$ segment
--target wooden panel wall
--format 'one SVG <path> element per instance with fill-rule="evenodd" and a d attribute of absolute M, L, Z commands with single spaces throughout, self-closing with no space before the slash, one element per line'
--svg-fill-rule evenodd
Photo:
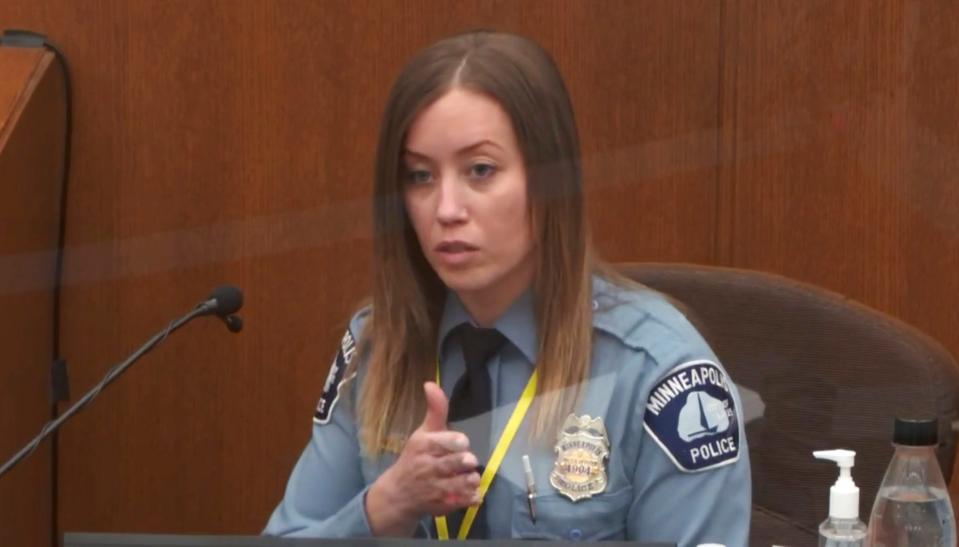
<path fill-rule="evenodd" d="M 720 39 L 720 4 L 715 2 L 628 2 L 584 5 L 574 16 L 580 22 L 568 47 L 551 45 L 571 86 L 582 139 L 591 224 L 599 252 L 610 261 L 654 260 L 710 263 L 714 261 L 717 188 L 718 54 Z"/>
<path fill-rule="evenodd" d="M 56 0 L 39 4 L 17 0 L 0 6 L 0 26 L 42 29 L 61 45 L 75 66 L 76 123 L 64 334 L 75 390 L 91 385 L 114 362 L 220 282 L 231 281 L 247 290 L 247 330 L 234 338 L 215 321 L 203 321 L 172 337 L 65 428 L 60 451 L 59 514 L 63 530 L 254 533 L 263 525 L 309 432 L 310 415 L 343 323 L 366 291 L 370 267 L 367 199 L 376 129 L 387 87 L 405 58 L 440 35 L 486 25 L 528 34 L 553 52 L 570 85 L 582 134 L 594 235 L 601 253 L 612 260 L 667 260 L 712 263 L 776 271 L 837 290 L 912 322 L 959 354 L 956 314 L 957 178 L 957 14 L 953 2 L 701 1 L 695 2 L 579 1 L 265 1 Z"/>
<path fill-rule="evenodd" d="M 58 231 L 64 116 L 62 80 L 50 54 L 38 49 L 0 48 L 0 218 L 0 370 L 0 465 L 32 439 L 51 417 L 50 366 L 52 358 L 54 253 Z M 49 545 L 53 520 L 53 461 L 50 443 L 44 443 L 29 457 L 0 478 L 0 545 Z"/>
<path fill-rule="evenodd" d="M 959 277 L 959 132 L 959 101 L 954 90 L 959 89 L 959 5 L 953 2 L 831 2 L 827 0 L 789 2 L 729 1 L 724 19 L 723 128 L 720 262 L 734 266 L 774 271 L 833 289 L 914 324 L 959 354 Z"/>

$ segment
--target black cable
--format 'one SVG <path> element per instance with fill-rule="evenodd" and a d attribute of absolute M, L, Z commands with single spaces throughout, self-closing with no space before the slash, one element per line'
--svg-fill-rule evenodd
<path fill-rule="evenodd" d="M 53 313 L 51 387 L 52 401 L 51 418 L 57 418 L 58 412 L 57 402 L 69 400 L 69 388 L 66 364 L 62 361 L 60 338 L 61 308 L 61 298 L 63 282 L 63 268 L 65 249 L 68 186 L 72 145 L 72 88 L 69 68 L 65 55 L 50 40 L 44 40 L 44 46 L 54 53 L 62 72 L 64 89 L 65 119 L 65 130 L 61 179 L 60 212 L 55 263 L 53 297 Z M 59 477 L 58 468 L 59 436 L 55 434 L 51 440 L 51 502 L 53 509 L 51 513 L 51 525 L 52 545 L 59 545 Z M 55 374 L 61 377 L 54 378 Z"/>
<path fill-rule="evenodd" d="M 60 180 L 60 225 L 57 229 L 57 252 L 53 275 L 53 334 L 52 338 L 53 362 L 50 370 L 51 380 L 51 401 L 50 418 L 57 418 L 57 402 L 70 400 L 70 386 L 67 374 L 66 364 L 60 352 L 60 298 L 63 291 L 63 256 L 66 245 L 67 229 L 67 191 L 70 178 L 70 153 L 72 149 L 73 133 L 73 90 L 70 80 L 70 69 L 66 57 L 60 49 L 49 40 L 45 40 L 43 45 L 56 56 L 63 78 L 64 121 L 63 150 L 63 164 Z M 51 545 L 58 545 L 60 533 L 60 476 L 58 462 L 60 449 L 60 435 L 54 435 L 50 442 L 50 464 L 51 503 L 54 509 L 50 513 L 50 533 L 53 537 Z"/>
<path fill-rule="evenodd" d="M 61 297 L 63 281 L 63 268 L 66 232 L 68 187 L 72 142 L 72 87 L 68 64 L 65 55 L 53 44 L 47 39 L 43 45 L 54 53 L 62 72 L 64 82 L 65 128 L 61 184 L 60 207 L 60 221 L 58 229 L 57 250 L 55 262 L 53 306 L 53 314 L 54 318 L 52 342 L 53 356 L 54 360 L 60 360 L 60 331 Z"/>

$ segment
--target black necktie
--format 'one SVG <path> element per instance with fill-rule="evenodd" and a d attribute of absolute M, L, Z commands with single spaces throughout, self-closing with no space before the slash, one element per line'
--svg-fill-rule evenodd
<path fill-rule="evenodd" d="M 480 462 L 478 472 L 482 475 L 484 465 L 490 454 L 490 438 L 492 399 L 489 374 L 486 367 L 487 362 L 500 348 L 506 339 L 497 329 L 478 328 L 468 324 L 460 326 L 460 337 L 466 370 L 454 386 L 449 403 L 449 419 L 454 429 L 464 432 L 470 439 L 470 449 Z M 477 513 L 469 534 L 470 539 L 488 537 L 485 519 L 484 504 Z M 461 510 L 448 515 L 449 534 L 454 535 L 458 533 L 465 511 Z"/>

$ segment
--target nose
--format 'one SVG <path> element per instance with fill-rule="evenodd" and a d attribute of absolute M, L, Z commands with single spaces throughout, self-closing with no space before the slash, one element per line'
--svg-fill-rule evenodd
<path fill-rule="evenodd" d="M 458 185 L 455 177 L 449 176 L 443 176 L 438 185 L 438 199 L 436 212 L 437 220 L 442 224 L 447 225 L 459 223 L 465 221 L 467 217 L 467 210 L 465 202 L 465 196 L 459 183 Z"/>

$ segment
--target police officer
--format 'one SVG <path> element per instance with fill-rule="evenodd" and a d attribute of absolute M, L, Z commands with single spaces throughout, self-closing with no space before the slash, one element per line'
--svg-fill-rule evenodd
<path fill-rule="evenodd" d="M 446 38 L 417 54 L 402 71 L 391 92 L 381 129 L 374 186 L 374 268 L 372 305 L 353 316 L 331 369 L 314 417 L 313 434 L 264 533 L 275 535 L 328 537 L 413 536 L 440 538 L 535 538 L 592 541 L 610 539 L 663 540 L 688 545 L 710 542 L 745 546 L 749 527 L 750 479 L 740 401 L 736 388 L 696 329 L 663 296 L 620 277 L 591 256 L 583 215 L 579 153 L 575 124 L 566 89 L 550 57 L 533 42 L 514 35 L 481 31 Z"/>

